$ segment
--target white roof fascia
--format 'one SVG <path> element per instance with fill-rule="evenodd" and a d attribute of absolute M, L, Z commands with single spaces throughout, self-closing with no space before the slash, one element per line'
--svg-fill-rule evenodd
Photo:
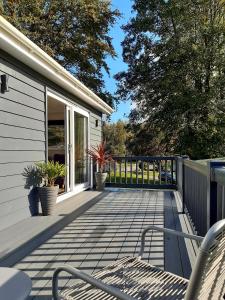
<path fill-rule="evenodd" d="M 1 16 L 0 17 L 0 48 L 2 49 L 17 59 L 33 69 L 47 78 L 90 105 L 91 106 L 104 113 L 109 115 L 114 111 L 111 107 L 100 98 L 66 70 L 58 63 L 40 48 L 30 40 Z"/>

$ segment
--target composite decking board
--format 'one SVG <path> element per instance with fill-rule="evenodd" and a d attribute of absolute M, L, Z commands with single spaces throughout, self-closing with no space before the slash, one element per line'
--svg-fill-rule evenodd
<path fill-rule="evenodd" d="M 182 271 L 182 276 L 186 278 L 189 278 L 191 271 L 191 264 L 188 256 L 187 249 L 185 244 L 185 240 L 181 237 L 170 237 L 171 241 L 173 239 L 177 242 L 176 248 L 179 249 L 180 260 L 180 264 L 179 266 Z M 179 211 L 174 197 L 174 193 L 170 195 L 172 220 L 171 225 L 165 227 L 167 227 L 178 231 L 182 231 L 181 223 L 180 220 L 179 215 L 181 212 L 179 208 Z M 168 263 L 167 269 L 174 273 L 179 275 L 181 271 L 175 271 L 174 268 L 175 267 L 177 258 L 175 254 L 172 254 L 169 260 L 167 260 L 167 265 Z M 166 220 L 168 215 L 169 218 L 169 214 L 166 215 L 166 212 L 165 214 L 165 218 Z M 172 243 L 171 248 L 171 250 L 173 245 Z M 170 250 L 170 252 L 172 252 L 173 253 L 174 252 Z"/>
<path fill-rule="evenodd" d="M 193 267 L 195 263 L 199 248 L 199 243 L 195 241 L 188 239 L 184 239 L 186 246 L 191 267 Z M 191 223 L 189 222 L 189 218 L 186 214 L 180 213 L 179 214 L 179 218 L 182 231 L 186 233 L 192 234 L 196 234 L 193 229 Z M 178 211 L 181 212 L 182 212 L 182 204 L 180 195 L 178 191 L 173 193 L 175 194 L 174 195 Z"/>
<path fill-rule="evenodd" d="M 44 217 L 40 216 L 32 218 L 28 218 L 19 222 L 18 223 L 0 231 L 0 238 L 1 242 L 0 247 L 0 266 L 12 266 L 17 261 L 34 249 L 48 238 L 57 232 L 67 224 L 69 223 L 94 203 L 99 200 L 101 193 L 97 192 L 89 192 L 87 191 L 75 196 L 65 201 L 64 205 L 62 207 L 62 203 L 57 204 L 56 209 L 56 214 L 52 216 Z"/>
<path fill-rule="evenodd" d="M 175 203 L 171 193 L 166 191 L 128 190 L 116 190 L 108 193 L 98 202 L 77 218 L 62 229 L 19 262 L 16 267 L 23 270 L 32 277 L 33 281 L 32 299 L 51 299 L 51 278 L 53 270 L 61 264 L 66 263 L 78 268 L 86 272 L 91 273 L 100 269 L 115 260 L 123 256 L 137 255 L 140 244 L 140 235 L 144 227 L 152 224 L 164 227 L 164 218 L 169 214 L 171 228 L 177 227 L 178 216 L 173 207 Z M 168 247 L 164 247 L 164 239 L 163 234 L 155 232 L 153 235 L 150 231 L 147 237 L 144 259 L 149 262 L 160 267 L 164 268 L 164 258 L 168 256 Z M 61 286 L 75 283 L 68 276 L 64 276 L 62 281 L 60 281 Z M 176 242 L 177 250 L 176 264 L 182 255 L 178 252 L 183 250 Z M 174 251 L 174 245 L 172 245 L 172 251 Z"/>

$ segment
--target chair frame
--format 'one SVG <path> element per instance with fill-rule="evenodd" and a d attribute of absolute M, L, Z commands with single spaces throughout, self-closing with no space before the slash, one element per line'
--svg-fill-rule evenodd
<path fill-rule="evenodd" d="M 212 241 L 213 238 L 214 240 L 215 232 L 213 231 L 218 231 L 221 227 L 221 226 L 225 227 L 225 219 L 223 223 L 222 221 L 216 223 L 213 227 L 214 229 L 208 231 L 206 239 L 200 236 L 189 234 L 174 230 L 160 227 L 152 225 L 145 228 L 141 236 L 141 245 L 138 258 L 141 260 L 144 252 L 145 243 L 146 235 L 148 232 L 153 230 L 180 237 L 189 239 L 194 240 L 199 243 L 201 243 L 200 252 L 198 259 L 196 262 L 196 266 L 193 271 L 188 285 L 187 292 L 185 295 L 185 300 L 194 300 L 193 295 L 195 295 L 199 287 L 199 275 L 197 269 L 202 267 L 202 264 L 207 257 L 207 252 Z M 52 292 L 54 300 L 61 300 L 58 290 L 58 279 L 60 272 L 64 271 L 74 276 L 75 279 L 80 279 L 96 288 L 102 290 L 108 294 L 113 296 L 121 300 L 136 300 L 132 297 L 119 290 L 119 289 L 108 285 L 97 279 L 75 268 L 68 266 L 61 266 L 54 271 L 52 282 Z"/>

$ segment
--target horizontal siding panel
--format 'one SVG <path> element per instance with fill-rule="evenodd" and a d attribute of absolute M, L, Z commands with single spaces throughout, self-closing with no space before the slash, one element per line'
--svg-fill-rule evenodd
<path fill-rule="evenodd" d="M 24 175 L 20 174 L 19 175 L 3 177 L 0 177 L 0 191 L 8 189 L 12 187 L 18 186 L 16 187 L 23 186 L 23 188 L 26 184 L 26 179 L 22 176 Z"/>
<path fill-rule="evenodd" d="M 45 159 L 45 152 L 43 151 L 18 151 L 20 152 L 14 151 L 0 151 L 0 163 L 6 163 L 19 162 L 28 161 L 32 162 L 33 161 L 44 161 Z"/>
<path fill-rule="evenodd" d="M 5 228 L 9 227 L 9 226 L 18 222 L 26 218 L 30 217 L 30 213 L 28 205 L 27 207 L 17 210 L 14 211 L 10 214 L 0 218 L 0 230 L 3 230 Z M 11 224 L 9 223 L 10 221 L 11 223 Z"/>
<path fill-rule="evenodd" d="M 101 140 L 101 133 L 102 132 L 96 133 L 91 132 L 91 139 L 99 139 L 100 138 Z"/>
<path fill-rule="evenodd" d="M 27 74 L 20 71 L 22 70 L 6 61 L 1 58 L 0 59 L 0 71 L 9 75 L 24 82 L 24 83 L 28 84 L 33 87 L 43 92 L 45 91 L 43 84 L 40 83 L 36 80 L 30 76 L 27 76 Z"/>
<path fill-rule="evenodd" d="M 16 78 L 10 76 L 8 81 L 9 89 L 11 89 L 11 88 L 32 97 L 38 99 L 36 100 L 40 100 L 44 99 L 43 97 L 44 93 L 33 87 Z"/>
<path fill-rule="evenodd" d="M 21 93 L 21 92 L 11 89 L 10 91 L 4 94 L 1 94 L 1 97 L 4 99 L 16 102 L 29 107 L 39 110 L 44 112 L 45 110 L 44 93 L 43 96 L 43 101 L 38 101 L 38 100 L 26 95 Z"/>
<path fill-rule="evenodd" d="M 45 130 L 45 121 L 35 120 L 27 117 L 21 116 L 16 115 L 10 112 L 6 112 L 0 111 L 0 123 L 3 124 L 13 125 L 18 127 L 39 130 L 44 132 Z"/>
<path fill-rule="evenodd" d="M 95 129 L 92 128 L 91 130 L 91 134 L 99 136 L 101 136 L 101 130 L 97 129 L 99 130 Z"/>
<path fill-rule="evenodd" d="M 101 121 L 101 117 L 91 117 L 90 119 L 90 123 L 94 125 L 95 127 L 96 121 L 97 120 L 98 120 L 98 124 L 101 124 L 102 120 Z"/>
<path fill-rule="evenodd" d="M 14 200 L 15 200 L 22 197 L 26 198 L 29 192 L 30 191 L 25 189 L 20 187 L 13 187 L 8 190 L 4 190 L 0 191 L 0 202 L 1 204 L 7 202 Z"/>
<path fill-rule="evenodd" d="M 97 144 L 95 143 L 100 144 L 102 141 L 100 137 L 99 138 L 91 139 L 91 146 L 94 142 L 95 146 Z"/>
<path fill-rule="evenodd" d="M 44 161 L 46 145 L 45 140 L 45 85 L 38 81 L 38 75 L 18 62 L 14 59 L 11 60 L 6 54 L 6 58 L 0 59 L 0 71 L 9 75 L 9 92 L 0 95 L 0 99 L 1 103 L 0 108 L 0 230 L 18 222 L 23 219 L 31 216 L 29 206 L 28 195 L 31 189 L 26 184 L 26 179 L 22 174 L 28 165 L 33 165 L 35 161 Z"/>
<path fill-rule="evenodd" d="M 27 150 L 34 151 L 45 151 L 45 142 L 39 141 L 26 140 L 11 138 L 1 138 L 0 136 L 0 151 L 5 150 L 12 150 L 17 151 L 15 150 L 22 151 L 29 151 Z M 20 154 L 15 152 L 16 157 L 18 155 Z"/>
<path fill-rule="evenodd" d="M 0 164 L 0 176 L 3 177 L 15 175 L 22 174 L 25 168 L 27 168 L 29 166 L 33 166 L 34 164 L 33 160 L 32 162 L 26 161 L 27 162 L 12 163 Z"/>
<path fill-rule="evenodd" d="M 22 197 L 21 198 L 15 199 L 11 201 L 10 201 L 0 204 L 0 217 L 8 215 L 12 213 L 13 211 L 23 209 L 21 208 L 26 208 L 28 203 L 28 198 Z"/>
<path fill-rule="evenodd" d="M 39 141 L 45 141 L 45 133 L 42 131 L 38 131 L 26 128 L 22 128 L 13 126 L 6 125 L 4 124 L 0 124 L 0 137 L 6 137 L 17 138 L 34 140 Z"/>
<path fill-rule="evenodd" d="M 102 116 L 101 118 L 101 115 L 99 115 L 93 114 L 91 111 L 90 116 L 90 121 L 93 122 L 97 119 L 100 120 L 101 120 Z"/>
<path fill-rule="evenodd" d="M 1 100 L 1 110 L 7 112 L 22 116 L 29 117 L 33 119 L 38 119 L 36 120 L 44 121 L 45 119 L 45 113 L 37 110 L 23 105 L 9 100 L 4 99 L 4 100 L 0 98 Z"/>

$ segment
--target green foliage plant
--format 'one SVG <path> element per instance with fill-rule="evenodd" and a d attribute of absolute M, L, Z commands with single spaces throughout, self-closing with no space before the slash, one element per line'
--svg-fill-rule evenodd
<path fill-rule="evenodd" d="M 44 181 L 44 186 L 51 187 L 55 185 L 55 180 L 59 177 L 65 177 L 66 175 L 66 168 L 64 164 L 60 164 L 59 162 L 49 161 L 47 162 L 42 162 L 36 163 L 37 170 L 38 170 L 41 175 L 41 176 Z"/>

